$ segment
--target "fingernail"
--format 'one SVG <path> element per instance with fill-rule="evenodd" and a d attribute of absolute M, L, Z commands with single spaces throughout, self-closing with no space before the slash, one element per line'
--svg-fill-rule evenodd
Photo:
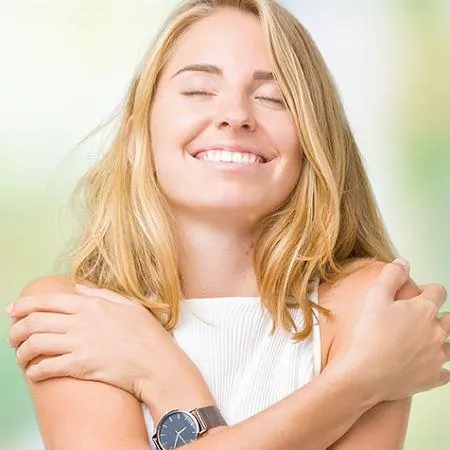
<path fill-rule="evenodd" d="M 14 303 L 10 303 L 6 308 L 5 310 L 5 314 L 9 316 L 12 314 L 14 307 Z"/>
<path fill-rule="evenodd" d="M 410 264 L 405 260 L 401 258 L 398 258 L 394 260 L 393 263 L 400 266 L 401 267 L 406 271 L 408 271 L 410 268 Z"/>

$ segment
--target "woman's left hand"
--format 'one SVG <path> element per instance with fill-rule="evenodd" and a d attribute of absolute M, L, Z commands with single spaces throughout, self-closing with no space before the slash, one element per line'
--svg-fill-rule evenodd
<path fill-rule="evenodd" d="M 11 346 L 17 350 L 17 361 L 31 381 L 35 382 L 56 377 L 66 377 L 105 382 L 127 391 L 143 402 L 144 389 L 153 398 L 171 389 L 182 371 L 184 380 L 197 381 L 200 375 L 197 367 L 177 344 L 156 318 L 143 306 L 114 292 L 104 289 L 95 289 L 78 284 L 75 291 L 82 295 L 62 293 L 48 293 L 19 298 L 13 302 L 13 311 L 8 315 L 15 320 L 10 329 L 9 338 Z M 34 362 L 37 357 L 42 360 Z"/>

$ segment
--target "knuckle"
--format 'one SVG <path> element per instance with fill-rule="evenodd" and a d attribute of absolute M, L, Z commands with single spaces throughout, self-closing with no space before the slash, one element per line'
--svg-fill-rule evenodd
<path fill-rule="evenodd" d="M 391 274 L 397 279 L 402 278 L 400 279 L 406 278 L 407 275 L 404 268 L 403 268 L 397 264 L 393 263 L 389 263 L 391 264 L 388 264 Z"/>
<path fill-rule="evenodd" d="M 438 309 L 437 307 L 430 299 L 426 298 L 422 298 L 420 301 L 423 310 L 422 312 L 425 317 L 429 319 L 435 319 L 438 313 Z"/>
<path fill-rule="evenodd" d="M 438 342 L 442 344 L 446 342 L 446 334 L 445 330 L 443 330 L 439 325 L 437 333 L 437 338 Z"/>
<path fill-rule="evenodd" d="M 438 356 L 438 362 L 439 368 L 443 368 L 442 367 L 446 362 L 446 354 L 443 348 L 442 348 L 439 353 Z"/>
<path fill-rule="evenodd" d="M 49 360 L 45 360 L 45 361 L 46 362 L 42 361 L 40 371 L 40 375 L 43 376 L 47 376 L 51 375 L 53 371 L 53 367 Z"/>
<path fill-rule="evenodd" d="M 39 352 L 40 344 L 40 340 L 38 335 L 34 334 L 33 334 L 28 338 L 27 343 L 28 350 L 32 353 L 36 353 L 38 350 Z"/>
<path fill-rule="evenodd" d="M 52 377 L 55 373 L 57 368 L 55 362 L 53 358 L 47 358 L 40 361 L 40 362 L 36 364 L 36 372 L 35 374 L 37 378 L 44 379 Z"/>
<path fill-rule="evenodd" d="M 23 356 L 24 355 L 17 355 L 16 359 L 17 365 L 21 368 L 19 369 L 25 370 L 27 366 L 27 362 Z"/>
<path fill-rule="evenodd" d="M 90 298 L 88 302 L 91 307 L 93 308 L 97 308 L 101 305 L 102 299 L 97 296 L 95 297 Z"/>
<path fill-rule="evenodd" d="M 100 314 L 101 313 L 103 312 L 108 305 L 108 302 L 103 298 L 95 298 L 93 302 L 94 311 Z"/>
<path fill-rule="evenodd" d="M 99 306 L 98 302 L 96 298 L 89 298 L 83 303 L 81 308 L 81 312 L 90 315 L 94 314 L 99 311 Z"/>
<path fill-rule="evenodd" d="M 397 264 L 392 262 L 387 265 L 389 269 L 392 273 L 397 274 L 399 275 L 404 273 L 404 269 L 400 266 Z"/>
<path fill-rule="evenodd" d="M 16 360 L 19 366 L 23 369 L 25 364 L 23 352 L 23 349 L 19 347 L 19 348 L 16 352 Z"/>
<path fill-rule="evenodd" d="M 442 372 L 440 378 L 440 385 L 444 386 L 450 383 L 450 372 Z"/>
<path fill-rule="evenodd" d="M 40 324 L 40 316 L 35 312 L 33 312 L 29 314 L 25 320 L 25 324 L 24 324 L 27 330 L 28 331 L 32 331 L 36 329 L 37 329 Z"/>
<path fill-rule="evenodd" d="M 442 301 L 446 299 L 447 295 L 447 291 L 445 287 L 444 286 L 440 284 L 433 283 L 426 286 L 428 286 L 428 295 L 430 295 L 433 299 Z"/>
<path fill-rule="evenodd" d="M 49 374 L 50 370 L 49 369 L 48 360 L 43 360 L 33 366 L 33 377 L 38 379 Z"/>
<path fill-rule="evenodd" d="M 446 299 L 447 299 L 448 294 L 447 290 L 444 286 L 439 284 L 437 287 L 440 297 L 445 300 Z"/>
<path fill-rule="evenodd" d="M 36 325 L 35 322 L 36 321 L 35 317 L 32 312 L 31 314 L 24 318 L 21 325 L 22 332 L 28 335 L 32 333 Z"/>
<path fill-rule="evenodd" d="M 30 334 L 32 329 L 31 326 L 29 316 L 27 316 L 18 323 L 20 328 L 21 332 L 22 333 L 26 335 Z"/>
<path fill-rule="evenodd" d="M 442 348 L 444 341 L 445 337 L 443 336 L 441 332 L 436 332 L 433 339 L 433 344 L 439 347 L 440 348 Z"/>

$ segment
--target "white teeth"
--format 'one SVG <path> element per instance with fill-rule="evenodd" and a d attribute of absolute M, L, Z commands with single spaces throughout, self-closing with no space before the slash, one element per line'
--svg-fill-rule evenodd
<path fill-rule="evenodd" d="M 242 161 L 243 160 L 243 156 L 240 155 L 242 154 L 235 153 L 234 152 L 232 156 L 232 160 L 234 163 L 238 163 Z"/>
<path fill-rule="evenodd" d="M 217 149 L 218 150 L 211 150 L 199 153 L 195 158 L 202 160 L 220 162 L 231 162 L 241 164 L 263 163 L 264 161 L 260 156 L 249 153 L 243 153 Z"/>
<path fill-rule="evenodd" d="M 221 151 L 220 160 L 224 161 L 225 162 L 231 162 L 233 160 L 233 156 L 231 152 L 225 151 Z"/>

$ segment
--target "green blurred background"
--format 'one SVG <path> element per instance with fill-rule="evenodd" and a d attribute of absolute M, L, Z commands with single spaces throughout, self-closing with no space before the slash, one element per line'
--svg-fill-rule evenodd
<path fill-rule="evenodd" d="M 0 307 L 4 308 L 28 281 L 41 275 L 65 271 L 57 261 L 69 242 L 74 222 L 67 205 L 68 197 L 76 179 L 94 161 L 99 147 L 108 138 L 103 135 L 74 150 L 75 144 L 112 112 L 120 101 L 139 59 L 158 26 L 176 2 L 172 0 L 109 0 L 1 0 L 0 5 L 0 149 L 1 153 L 0 200 Z M 411 262 L 413 276 L 418 283 L 438 281 L 450 288 L 448 257 L 450 250 L 450 65 L 450 0 L 320 0 L 312 2 L 285 0 L 283 4 L 290 8 L 308 28 L 321 49 L 336 79 L 351 123 L 360 146 L 383 214 L 399 253 Z M 42 450 L 30 400 L 12 351 L 6 343 L 8 319 L 0 315 L 0 450 Z M 406 445 L 406 450 L 450 450 L 450 391 L 448 387 L 415 396 Z"/>

